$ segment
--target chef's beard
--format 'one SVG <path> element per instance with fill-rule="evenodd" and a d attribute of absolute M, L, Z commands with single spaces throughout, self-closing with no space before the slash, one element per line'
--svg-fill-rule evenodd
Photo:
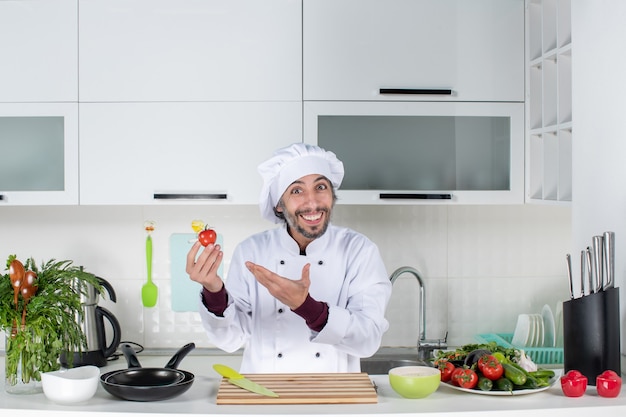
<path fill-rule="evenodd" d="M 315 211 L 324 213 L 324 221 L 322 225 L 312 230 L 308 230 L 298 224 L 298 219 L 300 215 L 309 213 L 313 210 L 297 210 L 294 214 L 287 212 L 286 208 L 282 204 L 283 213 L 288 226 L 290 230 L 294 231 L 308 239 L 316 239 L 322 236 L 327 230 L 330 220 L 330 208 L 317 208 Z M 279 205 L 281 205 L 282 201 L 279 201 Z"/>

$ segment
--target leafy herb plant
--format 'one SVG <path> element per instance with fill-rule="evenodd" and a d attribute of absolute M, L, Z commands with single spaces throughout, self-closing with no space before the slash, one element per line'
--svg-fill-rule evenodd
<path fill-rule="evenodd" d="M 15 305 L 14 290 L 9 274 L 0 275 L 0 329 L 4 330 L 7 338 L 6 345 L 6 382 L 13 386 L 18 383 L 18 365 L 21 359 L 21 371 L 20 375 L 22 382 L 27 383 L 32 380 L 41 381 L 40 373 L 60 369 L 59 357 L 61 353 L 80 352 L 86 347 L 86 340 L 77 318 L 82 318 L 81 294 L 89 283 L 99 290 L 102 288 L 94 274 L 83 271 L 81 267 L 73 266 L 71 261 L 57 261 L 53 259 L 43 263 L 38 267 L 33 259 L 29 258 L 24 264 L 24 268 L 36 274 L 36 293 L 27 299 L 20 297 Z M 12 255 L 7 263 L 7 267 L 16 256 Z M 73 355 L 67 354 L 70 361 Z"/>

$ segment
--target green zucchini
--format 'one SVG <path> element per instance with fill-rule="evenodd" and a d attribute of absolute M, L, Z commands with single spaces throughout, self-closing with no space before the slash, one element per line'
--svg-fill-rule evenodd
<path fill-rule="evenodd" d="M 512 392 L 514 388 L 514 384 L 508 379 L 505 377 L 503 377 L 495 381 L 495 385 L 498 390 Z"/>
<path fill-rule="evenodd" d="M 525 384 L 527 379 L 525 371 L 509 363 L 502 365 L 504 369 L 504 376 L 508 379 L 515 385 L 521 386 Z"/>
<path fill-rule="evenodd" d="M 479 376 L 477 387 L 481 390 L 484 391 L 491 391 L 493 387 L 493 381 L 483 376 Z"/>
<path fill-rule="evenodd" d="M 545 378 L 549 379 L 555 376 L 555 372 L 553 370 L 541 368 L 536 371 L 530 372 L 528 373 L 536 378 Z"/>

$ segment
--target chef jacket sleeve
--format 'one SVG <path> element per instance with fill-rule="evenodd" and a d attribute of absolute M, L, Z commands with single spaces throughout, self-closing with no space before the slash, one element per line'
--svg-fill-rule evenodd
<path fill-rule="evenodd" d="M 368 357 L 372 355 L 379 349 L 384 332 L 388 329 L 389 324 L 385 317 L 385 313 L 391 293 L 392 285 L 389 279 L 377 246 L 370 241 L 366 239 L 359 243 L 359 247 L 355 249 L 345 273 L 345 279 L 338 303 L 329 303 L 329 309 L 327 323 L 319 333 L 313 335 L 312 342 L 334 345 L 340 351 L 359 357 Z"/>

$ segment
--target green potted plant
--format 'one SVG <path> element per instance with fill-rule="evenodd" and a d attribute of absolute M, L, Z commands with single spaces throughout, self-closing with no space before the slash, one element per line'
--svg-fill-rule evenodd
<path fill-rule="evenodd" d="M 6 336 L 5 353 L 5 388 L 7 392 L 14 393 L 36 392 L 40 390 L 41 373 L 60 369 L 59 355 L 74 351 L 80 352 L 86 345 L 86 338 L 77 320 L 82 314 L 81 293 L 86 284 L 90 284 L 99 289 L 101 287 L 95 275 L 84 271 L 81 267 L 73 266 L 71 261 L 57 261 L 53 259 L 43 263 L 38 267 L 31 257 L 23 264 L 14 255 L 10 255 L 7 261 L 7 274 L 0 275 L 0 329 L 4 330 Z"/>

